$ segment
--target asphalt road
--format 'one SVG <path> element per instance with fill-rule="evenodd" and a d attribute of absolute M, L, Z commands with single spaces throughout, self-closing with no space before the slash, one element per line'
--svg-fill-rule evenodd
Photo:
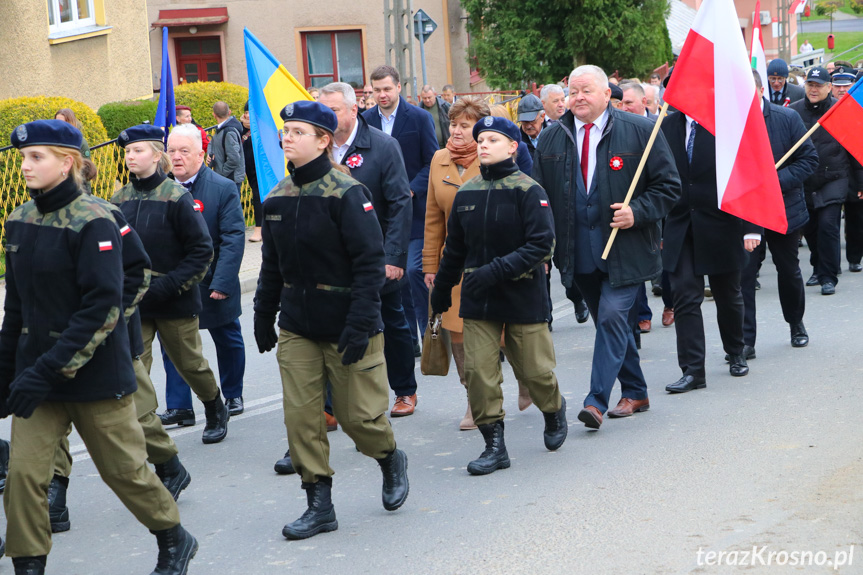
<path fill-rule="evenodd" d="M 833 33 L 839 32 L 858 31 L 863 30 L 863 18 L 856 18 L 852 19 L 833 19 L 832 28 Z M 798 25 L 798 33 L 831 33 L 830 19 L 821 20 L 807 21 L 802 24 L 802 26 Z"/>
<path fill-rule="evenodd" d="M 377 464 L 356 452 L 348 437 L 340 431 L 329 434 L 339 531 L 292 543 L 281 537 L 281 527 L 303 513 L 306 501 L 297 476 L 276 476 L 271 466 L 286 448 L 275 354 L 259 355 L 251 337 L 251 293 L 244 297 L 243 325 L 247 340 L 246 414 L 232 419 L 226 441 L 207 447 L 200 442 L 201 427 L 170 430 L 194 479 L 179 501 L 183 523 L 200 541 L 200 550 L 190 569 L 190 574 L 270 574 L 285 573 L 374 574 L 479 573 L 502 574 L 588 573 L 597 574 L 772 573 L 863 573 L 863 487 L 860 338 L 863 274 L 842 274 L 835 297 L 825 297 L 809 287 L 805 321 L 812 339 L 808 348 L 792 349 L 778 303 L 775 274 L 767 259 L 758 296 L 760 333 L 749 377 L 730 378 L 719 339 L 712 300 L 703 305 L 708 338 L 707 389 L 671 397 L 663 387 L 678 378 L 674 329 L 660 327 L 661 299 L 649 296 L 655 319 L 653 332 L 643 336 L 642 363 L 650 387 L 651 410 L 628 419 L 606 421 L 598 432 L 586 431 L 575 417 L 588 387 L 594 330 L 591 324 L 577 325 L 557 281 L 554 286 L 557 374 L 570 407 L 568 441 L 557 453 L 546 452 L 542 442 L 543 417 L 535 408 L 517 412 L 516 385 L 508 366 L 505 370 L 506 439 L 513 466 L 485 477 L 469 477 L 464 466 L 484 449 L 479 432 L 459 432 L 457 426 L 465 408 L 465 396 L 453 369 L 447 378 L 419 376 L 419 404 L 415 416 L 392 421 L 398 443 L 409 455 L 410 496 L 402 509 L 387 513 L 380 504 L 380 475 Z M 53 575 L 145 574 L 155 567 L 156 542 L 103 484 L 77 438 L 72 439 L 76 457 L 69 493 L 72 531 L 55 536 L 47 572 Z M 758 551 L 747 566 L 704 566 L 711 553 L 752 550 Z M 776 566 L 797 552 L 811 552 L 812 560 L 846 560 L 853 545 L 852 566 Z M 154 369 L 154 379 L 162 397 L 164 373 Z M 0 559 L 0 574 L 13 572 L 9 558 Z M 0 421 L 0 436 L 9 437 L 9 420 Z M 205 335 L 207 357 L 214 358 L 212 346 Z"/>

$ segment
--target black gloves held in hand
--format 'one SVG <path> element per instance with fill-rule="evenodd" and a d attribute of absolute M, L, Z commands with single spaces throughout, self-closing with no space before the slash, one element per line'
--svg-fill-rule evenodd
<path fill-rule="evenodd" d="M 495 272 L 491 264 L 487 264 L 478 268 L 469 274 L 465 274 L 462 284 L 462 289 L 467 292 L 476 293 L 482 292 L 500 281 Z"/>
<path fill-rule="evenodd" d="M 447 311 L 452 305 L 452 299 L 451 288 L 435 287 L 431 290 L 430 297 L 430 304 L 434 315 L 441 314 Z"/>
<path fill-rule="evenodd" d="M 179 294 L 179 290 L 174 281 L 171 277 L 166 275 L 153 278 L 147 291 L 142 299 L 142 302 L 150 303 L 167 300 L 177 296 Z"/>
<path fill-rule="evenodd" d="M 254 318 L 254 336 L 260 353 L 265 353 L 273 349 L 278 342 L 278 336 L 275 329 L 275 316 L 255 313 Z"/>
<path fill-rule="evenodd" d="M 369 335 L 367 331 L 359 330 L 349 325 L 346 325 L 340 337 L 337 349 L 338 353 L 342 353 L 342 365 L 350 365 L 357 362 L 362 359 L 369 344 Z"/>
<path fill-rule="evenodd" d="M 46 399 L 52 388 L 53 384 L 62 382 L 65 378 L 57 372 L 52 370 L 39 360 L 35 365 L 23 371 L 9 386 L 10 391 L 7 403 L 8 410 L 19 418 L 29 418 L 40 404 Z"/>

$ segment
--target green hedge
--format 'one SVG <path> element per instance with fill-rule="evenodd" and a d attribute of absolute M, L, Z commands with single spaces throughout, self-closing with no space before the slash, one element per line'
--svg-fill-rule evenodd
<path fill-rule="evenodd" d="M 83 103 L 63 97 L 41 97 L 23 97 L 0 100 L 0 147 L 9 145 L 12 131 L 20 124 L 40 119 L 53 119 L 56 112 L 62 108 L 71 108 L 82 125 L 82 133 L 90 146 L 103 142 L 108 139 L 105 128 L 100 118 L 93 110 Z"/>
<path fill-rule="evenodd" d="M 175 95 L 176 105 L 184 105 L 191 108 L 193 119 L 202 126 L 206 127 L 216 123 L 212 111 L 213 104 L 218 101 L 223 101 L 228 104 L 233 114 L 239 118 L 243 113 L 243 108 L 248 98 L 248 89 L 238 85 L 225 82 L 196 82 L 179 85 L 175 89 Z"/>
<path fill-rule="evenodd" d="M 146 121 L 153 123 L 159 103 L 149 100 L 136 100 L 108 103 L 99 108 L 97 113 L 104 125 L 109 139 L 117 138 L 121 131 L 131 126 L 137 125 Z"/>

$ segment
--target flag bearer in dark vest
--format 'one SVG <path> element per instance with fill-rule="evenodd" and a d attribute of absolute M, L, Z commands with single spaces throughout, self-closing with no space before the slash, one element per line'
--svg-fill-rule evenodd
<path fill-rule="evenodd" d="M 33 199 L 16 209 L 7 220 L 7 265 L 5 314 L 0 332 L 0 399 L 0 416 L 13 415 L 10 465 L 4 501 L 7 520 L 7 553 L 12 557 L 16 575 L 43 575 L 51 545 L 51 529 L 46 499 L 57 447 L 72 422 L 80 434 L 102 478 L 128 508 L 158 539 L 159 557 L 155 574 L 183 575 L 199 544 L 180 524 L 178 509 L 168 490 L 147 466 L 145 440 L 132 395 L 136 388 L 123 307 L 124 276 L 121 233 L 109 208 L 81 191 L 81 132 L 63 122 L 48 120 L 21 125 L 12 133 L 12 142 L 22 153 L 22 171 Z"/>
<path fill-rule="evenodd" d="M 508 356 L 517 379 L 528 388 L 532 401 L 543 413 L 545 420 L 544 441 L 547 449 L 556 450 L 564 443 L 567 434 L 566 405 L 553 370 L 556 365 L 552 340 L 548 327 L 549 301 L 544 265 L 551 259 L 555 241 L 553 220 L 546 193 L 533 179 L 519 171 L 513 159 L 520 140 L 520 129 L 508 119 L 488 116 L 473 126 L 473 135 L 478 145 L 481 174 L 462 185 L 455 197 L 448 225 L 446 242 L 431 294 L 431 304 L 435 314 L 444 312 L 452 305 L 451 292 L 464 273 L 461 291 L 460 315 L 464 320 L 465 375 L 473 418 L 485 440 L 486 448 L 479 458 L 467 464 L 468 473 L 482 475 L 511 466 L 504 440 L 504 419 L 500 343 L 503 332 Z"/>
<path fill-rule="evenodd" d="M 287 105 L 280 115 L 286 121 L 280 135 L 290 174 L 269 193 L 263 205 L 262 264 L 255 300 L 254 334 L 262 354 L 278 346 L 277 355 L 283 386 L 284 417 L 288 435 L 291 458 L 307 496 L 308 508 L 300 518 L 284 527 L 282 534 L 289 539 L 303 539 L 339 528 L 331 498 L 332 481 L 324 406 L 327 378 L 331 383 L 333 410 L 342 427 L 362 453 L 377 460 L 383 473 L 382 505 L 388 510 L 398 509 L 408 496 L 407 457 L 397 446 L 386 413 L 388 405 L 388 381 L 383 345 L 380 293 L 386 279 L 383 238 L 368 188 L 333 166 L 332 149 L 338 119 L 330 109 L 317 102 L 302 101 Z M 274 330 L 277 313 L 280 332 Z"/>

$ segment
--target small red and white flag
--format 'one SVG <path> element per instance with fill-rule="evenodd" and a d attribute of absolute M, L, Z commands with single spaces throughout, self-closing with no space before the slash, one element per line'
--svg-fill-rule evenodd
<path fill-rule="evenodd" d="M 540 206 L 543 207 L 548 207 L 548 201 L 544 200 L 540 200 Z"/>
<path fill-rule="evenodd" d="M 121 236 L 124 236 L 128 234 L 131 230 L 131 229 L 127 224 L 120 229 Z"/>
<path fill-rule="evenodd" d="M 98 247 L 100 252 L 109 251 L 113 250 L 113 246 L 111 241 L 102 241 L 98 242 Z"/>
<path fill-rule="evenodd" d="M 762 83 L 762 87 L 765 88 L 769 87 L 768 81 L 766 59 L 763 44 L 760 17 L 760 0 L 756 2 L 750 51 L 751 63 L 753 69 L 758 71 Z"/>
<path fill-rule="evenodd" d="M 733 0 L 704 0 L 690 30 L 663 97 L 665 101 L 693 119 L 715 137 L 717 192 L 719 209 L 745 220 L 783 234 L 787 231 L 785 208 L 761 106 L 761 97 L 756 92 L 752 70 Z"/>
<path fill-rule="evenodd" d="M 808 0 L 794 0 L 791 5 L 789 12 L 789 14 L 800 14 L 804 13 L 805 7 Z"/>
<path fill-rule="evenodd" d="M 371 202 L 365 202 L 367 203 L 363 203 L 362 206 L 365 212 L 368 212 L 373 210 L 373 206 Z"/>

